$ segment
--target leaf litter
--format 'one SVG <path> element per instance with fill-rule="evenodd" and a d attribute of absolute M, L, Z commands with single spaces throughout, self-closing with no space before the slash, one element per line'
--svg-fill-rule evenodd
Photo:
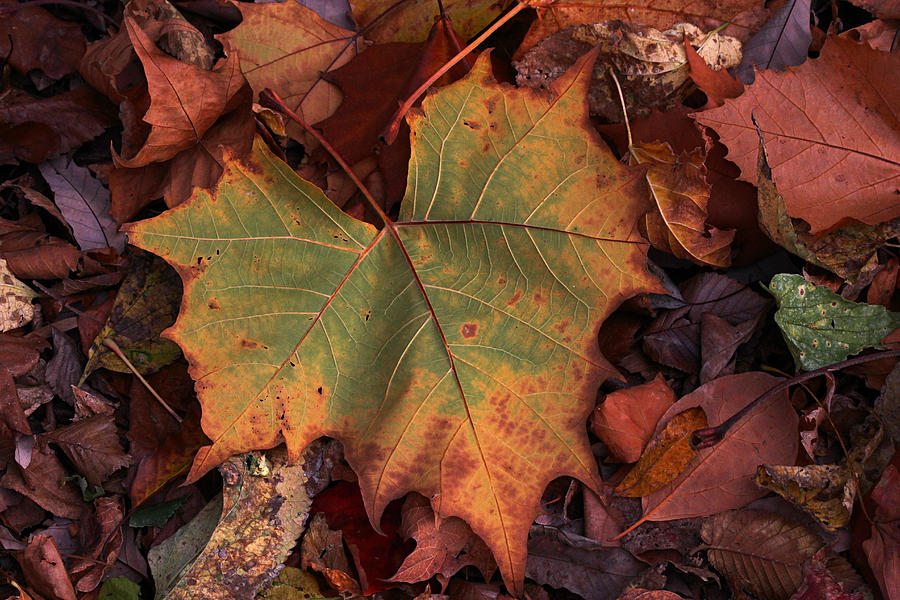
<path fill-rule="evenodd" d="M 293 3 L 131 1 L 125 5 L 0 6 L 5 88 L 0 100 L 0 279 L 0 543 L 11 552 L 3 598 L 282 598 L 292 594 L 456 598 L 716 598 L 749 594 L 762 598 L 897 598 L 897 398 L 892 372 L 897 361 L 897 149 L 894 70 L 895 3 L 824 1 L 635 2 L 626 10 L 598 2 L 485 3 L 360 0 L 343 5 L 351 20 Z M 495 26 L 421 99 L 410 94 L 493 22 Z M 801 307 L 788 298 L 801 287 L 815 297 Z M 286 111 L 268 102 L 267 87 L 286 100 Z M 746 509 L 754 498 L 762 501 L 777 514 Z M 152 249 L 173 268 L 125 243 Z"/>

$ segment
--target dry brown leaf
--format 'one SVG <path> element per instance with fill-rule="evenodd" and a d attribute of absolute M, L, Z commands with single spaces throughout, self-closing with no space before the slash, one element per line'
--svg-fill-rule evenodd
<path fill-rule="evenodd" d="M 58 79 L 75 71 L 85 50 L 86 41 L 78 23 L 61 20 L 39 6 L 20 6 L 11 14 L 4 14 L 0 21 L 0 56 L 6 57 L 5 61 L 21 73 L 25 74 L 34 69 L 39 69 L 52 79 Z"/>
<path fill-rule="evenodd" d="M 101 485 L 111 473 L 130 464 L 130 457 L 125 454 L 119 443 L 119 437 L 112 413 L 89 417 L 46 433 L 43 437 L 59 446 L 81 474 L 93 485 Z"/>
<path fill-rule="evenodd" d="M 759 138 L 750 113 L 755 114 L 764 140 L 773 179 L 784 198 L 788 215 L 809 222 L 813 235 L 828 230 L 848 219 L 874 225 L 900 217 L 900 205 L 895 197 L 900 180 L 900 135 L 900 77 L 874 77 L 870 74 L 900 72 L 900 54 L 885 53 L 840 37 L 831 37 L 827 42 L 819 58 L 784 72 L 762 71 L 744 95 L 716 109 L 696 114 L 694 119 L 716 131 L 728 149 L 728 159 L 740 165 L 742 180 L 756 183 Z"/>
<path fill-rule="evenodd" d="M 700 90 L 704 92 L 708 99 L 706 108 L 721 106 L 725 100 L 738 97 L 744 93 L 744 85 L 738 80 L 731 76 L 726 68 L 713 69 L 694 49 L 691 44 L 685 43 L 686 56 L 690 69 L 690 77 Z"/>
<path fill-rule="evenodd" d="M 705 178 L 705 151 L 698 149 L 689 154 L 676 155 L 666 142 L 637 144 L 630 147 L 630 164 L 645 164 L 650 166 L 646 175 L 656 210 L 646 214 L 640 224 L 650 243 L 658 249 L 705 266 L 729 266 L 731 246 L 736 232 L 718 230 L 708 224 L 707 206 L 710 194 L 710 187 Z"/>
<path fill-rule="evenodd" d="M 655 429 L 659 419 L 677 399 L 661 374 L 648 383 L 612 392 L 595 408 L 591 418 L 591 431 L 604 442 L 609 449 L 613 458 L 621 462 L 630 463 L 637 461 Z"/>
<path fill-rule="evenodd" d="M 824 544 L 816 535 L 804 527 L 772 513 L 746 510 L 722 512 L 707 520 L 702 526 L 701 535 L 706 545 L 707 556 L 715 568 L 726 576 L 735 593 L 742 591 L 749 592 L 766 600 L 783 600 L 791 595 L 799 586 L 803 578 L 803 565 Z"/>
<path fill-rule="evenodd" d="M 838 465 L 813 465 L 802 466 L 760 465 L 756 477 L 757 484 L 784 497 L 813 516 L 828 529 L 835 529 L 849 525 L 852 508 L 858 493 L 857 485 L 846 464 Z"/>
<path fill-rule="evenodd" d="M 13 276 L 9 269 L 5 260 L 0 257 L 0 333 L 21 327 L 31 321 L 34 316 L 34 308 L 31 302 L 38 294 Z"/>
<path fill-rule="evenodd" d="M 405 500 L 402 510 L 402 521 L 400 533 L 406 539 L 412 538 L 416 539 L 416 548 L 406 559 L 390 580 L 413 583 L 427 580 L 436 575 L 448 578 L 467 565 L 475 566 L 488 582 L 496 568 L 491 552 L 479 537 L 475 535 L 464 521 L 456 517 L 442 518 L 435 515 L 429 501 L 420 495 L 412 494 Z"/>
<path fill-rule="evenodd" d="M 44 442 L 38 441 L 31 456 L 31 463 L 24 469 L 12 462 L 0 482 L 0 486 L 14 490 L 29 498 L 43 508 L 58 516 L 77 520 L 87 507 L 77 486 L 73 483 L 64 481 L 68 474 L 58 459 Z"/>
<path fill-rule="evenodd" d="M 106 496 L 94 500 L 94 512 L 82 519 L 79 531 L 79 540 L 83 555 L 73 560 L 68 571 L 78 592 L 89 592 L 96 588 L 101 582 L 105 573 L 116 562 L 123 544 L 123 528 L 124 514 L 118 497 Z"/>
<path fill-rule="evenodd" d="M 757 407 L 732 427 L 717 445 L 699 450 L 697 456 L 673 482 L 643 499 L 644 515 L 641 520 L 658 521 L 709 515 L 725 510 L 741 507 L 767 493 L 755 485 L 753 478 L 759 463 L 789 464 L 795 459 L 798 445 L 797 436 L 798 418 L 785 392 Z M 722 377 L 706 384 L 679 400 L 661 420 L 695 406 L 700 406 L 706 412 L 710 426 L 716 426 L 778 383 L 780 379 L 761 372 L 749 372 Z"/>
<path fill-rule="evenodd" d="M 878 483 L 872 491 L 871 498 L 876 503 L 875 520 L 872 529 L 872 535 L 862 546 L 871 568 L 877 579 L 883 595 L 888 600 L 898 600 L 900 596 L 900 470 L 893 464 L 886 469 Z"/>
<path fill-rule="evenodd" d="M 39 534 L 33 536 L 19 560 L 21 566 L 30 587 L 46 597 L 61 600 L 76 600 L 76 595 L 73 586 L 67 575 L 66 568 L 53 537 L 49 535 Z"/>
<path fill-rule="evenodd" d="M 652 440 L 636 465 L 626 476 L 616 489 L 617 494 L 627 497 L 644 497 L 659 489 L 676 478 L 698 453 L 690 445 L 691 434 L 696 430 L 704 428 L 708 425 L 706 415 L 702 408 L 694 407 L 673 416 Z"/>
<path fill-rule="evenodd" d="M 295 2 L 250 3 L 240 2 L 235 4 L 243 16 L 242 24 L 217 38 L 233 47 L 239 58 L 241 70 L 257 96 L 264 88 L 271 88 L 279 94 L 286 104 L 308 123 L 314 124 L 333 114 L 340 104 L 343 97 L 338 89 L 323 79 L 322 74 L 335 69 L 346 63 L 361 50 L 361 38 L 350 31 L 327 22 L 312 10 Z M 307 134 L 294 122 L 287 124 L 287 134 L 299 141 L 306 141 Z"/>

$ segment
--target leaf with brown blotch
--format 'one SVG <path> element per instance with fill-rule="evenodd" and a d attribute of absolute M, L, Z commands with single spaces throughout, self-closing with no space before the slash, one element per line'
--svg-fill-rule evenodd
<path fill-rule="evenodd" d="M 0 258 L 0 333 L 24 326 L 34 318 L 34 307 L 31 302 L 38 294 L 16 278 L 10 271 L 4 259 Z"/>
<path fill-rule="evenodd" d="M 32 69 L 39 69 L 52 79 L 58 79 L 76 71 L 80 60 L 85 51 L 86 41 L 78 23 L 61 20 L 39 6 L 19 6 L 10 14 L 4 14 L 0 21 L 0 56 L 5 57 L 5 61 L 21 73 L 27 75 Z"/>
<path fill-rule="evenodd" d="M 708 100 L 705 109 L 723 105 L 725 99 L 737 98 L 744 93 L 744 86 L 740 81 L 732 77 L 726 68 L 713 69 L 696 51 L 690 43 L 684 43 L 688 63 L 690 68 L 690 77 L 700 90 L 706 94 Z"/>
<path fill-rule="evenodd" d="M 811 10 L 811 0 L 788 0 L 768 22 L 744 45 L 742 62 L 735 70 L 736 75 L 746 84 L 752 84 L 755 79 L 754 67 L 763 70 L 773 69 L 780 72 L 790 66 L 798 66 L 805 62 L 812 42 L 812 33 L 810 24 Z"/>
<path fill-rule="evenodd" d="M 650 442 L 637 463 L 628 473 L 615 490 L 617 494 L 627 497 L 643 497 L 649 495 L 675 479 L 696 456 L 698 452 L 689 445 L 693 431 L 704 428 L 709 424 L 703 408 L 693 407 L 673 416 Z"/>
<path fill-rule="evenodd" d="M 707 31 L 729 22 L 727 33 L 745 42 L 764 23 L 771 13 L 771 9 L 765 8 L 764 3 L 751 0 L 636 0 L 626 3 L 611 3 L 606 0 L 584 0 L 570 5 L 552 6 L 542 11 L 541 18 L 535 20 L 513 58 L 519 58 L 542 40 L 560 30 L 573 25 L 594 23 L 615 19 L 643 24 L 659 29 L 665 29 L 678 22 L 689 22 Z"/>
<path fill-rule="evenodd" d="M 585 538 L 580 538 L 586 547 L 578 547 L 567 543 L 567 536 L 558 530 L 548 529 L 546 533 L 529 540 L 526 573 L 529 578 L 543 585 L 566 589 L 577 594 L 586 600 L 614 600 L 627 582 L 645 570 L 645 565 L 621 548 L 602 548 L 599 544 Z"/>
<path fill-rule="evenodd" d="M 353 32 L 327 22 L 312 10 L 295 2 L 251 3 L 239 2 L 234 4 L 241 12 L 243 19 L 240 26 L 216 37 L 235 49 L 243 73 L 256 96 L 267 87 L 276 91 L 289 107 L 312 125 L 332 115 L 341 103 L 341 94 L 334 85 L 324 80 L 323 76 L 350 61 L 362 48 L 362 38 Z M 294 122 L 287 124 L 288 135 L 301 142 L 315 141 Z"/>
<path fill-rule="evenodd" d="M 140 119 L 151 128 L 137 151 L 126 155 L 113 154 L 114 163 L 120 167 L 134 168 L 171 159 L 184 150 L 197 145 L 212 126 L 226 110 L 244 84 L 236 54 L 226 44 L 226 51 L 231 54 L 210 71 L 180 61 L 161 51 L 133 17 L 126 13 L 124 23 L 135 52 L 143 66 L 150 97 L 150 105 Z"/>
<path fill-rule="evenodd" d="M 719 230 L 708 225 L 707 204 L 709 200 L 710 187 L 705 178 L 705 152 L 699 150 L 676 157 L 669 144 L 664 143 L 636 144 L 631 146 L 629 157 L 631 163 L 649 165 L 646 177 L 656 209 L 646 214 L 641 221 L 642 230 L 655 248 L 692 261 L 701 265 L 724 267 L 730 264 L 730 246 L 736 232 Z"/>
<path fill-rule="evenodd" d="M 790 464 L 796 459 L 798 418 L 789 401 L 787 393 L 783 392 L 757 407 L 729 429 L 722 440 L 714 446 L 702 449 L 675 480 L 643 499 L 644 514 L 639 522 L 667 520 L 709 515 L 725 510 L 741 507 L 767 493 L 756 486 L 753 479 L 759 463 Z M 740 410 L 779 382 L 779 378 L 760 372 L 747 372 L 719 378 L 702 386 L 675 403 L 667 413 L 673 415 L 696 406 L 702 407 L 712 428 Z M 660 421 L 665 422 L 666 414 Z"/>
<path fill-rule="evenodd" d="M 599 383 L 615 371 L 602 356 L 596 337 L 599 325 L 627 296 L 663 289 L 646 269 L 645 246 L 634 225 L 648 207 L 639 169 L 619 164 L 590 125 L 585 100 L 591 69 L 590 54 L 554 83 L 552 93 L 497 84 L 484 54 L 468 76 L 428 96 L 410 119 L 413 142 L 409 184 L 397 221 L 379 231 L 340 212 L 322 193 L 257 144 L 250 160 L 230 159 L 214 194 L 199 192 L 187 203 L 156 218 L 128 226 L 134 244 L 164 256 L 179 272 L 186 286 L 180 316 L 167 335 L 183 348 L 204 409 L 203 427 L 214 443 L 198 452 L 190 477 L 194 480 L 233 453 L 286 442 L 293 457 L 322 434 L 340 439 L 357 474 L 370 520 L 376 524 L 388 502 L 412 490 L 430 498 L 437 515 L 462 517 L 493 551 L 509 590 L 522 591 L 528 529 L 539 511 L 540 494 L 552 479 L 569 473 L 590 485 L 598 484 L 585 426 Z"/>
<path fill-rule="evenodd" d="M 110 203 L 109 192 L 87 169 L 65 158 L 58 158 L 42 163 L 39 167 L 42 176 L 53 191 L 55 203 L 71 228 L 72 233 L 82 250 L 100 249 L 111 247 L 121 254 L 124 250 L 126 238 L 110 215 Z"/>
<path fill-rule="evenodd" d="M 428 500 L 417 494 L 412 494 L 407 497 L 402 508 L 402 522 L 399 533 L 407 539 L 412 538 L 416 539 L 416 548 L 406 559 L 390 580 L 413 583 L 427 580 L 436 574 L 448 579 L 467 564 L 476 567 L 488 582 L 497 568 L 490 551 L 483 541 L 475 535 L 464 521 L 455 517 L 444 519 L 435 514 Z"/>
<path fill-rule="evenodd" d="M 610 451 L 614 460 L 631 464 L 639 459 L 644 448 L 654 432 L 659 419 L 675 401 L 676 396 L 660 373 L 655 379 L 647 383 L 629 388 L 612 392 L 594 409 L 591 419 L 591 431 L 601 439 Z"/>
<path fill-rule="evenodd" d="M 448 16 L 463 39 L 473 37 L 503 13 L 505 9 L 511 4 L 511 0 L 446 0 L 440 5 L 428 0 L 407 0 L 399 2 L 395 0 L 350 0 L 351 12 L 354 20 L 366 38 L 380 44 L 396 42 L 404 42 L 415 43 L 424 41 L 436 20 L 443 14 Z"/>
<path fill-rule="evenodd" d="M 15 463 L 10 463 L 5 474 L 0 482 L 0 486 L 14 490 L 29 498 L 43 508 L 58 516 L 77 520 L 87 506 L 82 499 L 82 495 L 75 484 L 64 480 L 68 475 L 62 464 L 47 444 L 39 439 L 34 448 L 29 466 L 24 469 Z"/>
<path fill-rule="evenodd" d="M 793 594 L 802 582 L 803 564 L 823 546 L 823 542 L 812 532 L 801 525 L 790 521 L 773 513 L 749 510 L 739 511 L 734 510 L 717 514 L 703 523 L 701 535 L 706 545 L 707 556 L 714 567 L 727 577 L 733 590 L 749 592 L 766 600 L 783 600 Z"/>
<path fill-rule="evenodd" d="M 130 458 L 123 450 L 119 442 L 118 432 L 112 414 L 89 417 L 76 421 L 69 425 L 53 430 L 42 435 L 43 438 L 58 445 L 74 464 L 77 470 L 93 485 L 100 485 L 115 471 L 130 464 Z"/>
<path fill-rule="evenodd" d="M 52 536 L 43 534 L 38 534 L 33 536 L 18 560 L 29 586 L 46 597 L 62 600 L 76 600 L 75 591 L 66 571 L 66 567 Z"/>
<path fill-rule="evenodd" d="M 882 52 L 841 37 L 830 37 L 819 58 L 784 72 L 761 71 L 743 96 L 727 102 L 722 107 L 696 114 L 693 118 L 717 132 L 728 149 L 728 159 L 741 166 L 741 179 L 756 184 L 759 137 L 750 116 L 755 113 L 765 145 L 773 178 L 784 198 L 788 215 L 810 223 L 812 235 L 824 232 L 846 220 L 874 225 L 900 217 L 900 205 L 895 198 L 900 179 L 900 136 L 900 78 L 874 75 L 900 71 L 900 54 Z"/>

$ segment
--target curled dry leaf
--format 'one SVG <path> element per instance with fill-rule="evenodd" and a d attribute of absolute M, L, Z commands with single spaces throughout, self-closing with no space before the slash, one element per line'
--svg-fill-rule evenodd
<path fill-rule="evenodd" d="M 642 497 L 647 496 L 675 479 L 697 454 L 690 444 L 691 435 L 695 430 L 705 428 L 708 424 L 706 415 L 702 408 L 694 407 L 673 416 L 650 442 L 637 464 L 631 469 L 616 489 L 617 494 L 627 497 Z"/>
<path fill-rule="evenodd" d="M 707 34 L 689 23 L 679 23 L 664 31 L 630 22 L 613 20 L 589 25 L 580 25 L 560 31 L 544 40 L 514 64 L 518 73 L 516 80 L 520 86 L 543 87 L 566 71 L 580 56 L 594 48 L 599 48 L 599 59 L 595 64 L 589 98 L 591 114 L 613 122 L 623 122 L 622 102 L 610 71 L 614 72 L 622 88 L 628 118 L 644 117 L 654 108 L 665 110 L 678 104 L 688 94 L 689 69 L 684 43 L 696 44 L 704 61 L 719 67 L 735 66 L 740 60 L 740 43 L 733 38 L 716 33 Z"/>
<path fill-rule="evenodd" d="M 716 131 L 729 150 L 727 158 L 741 167 L 741 179 L 756 183 L 759 140 L 751 116 L 755 113 L 766 147 L 772 176 L 784 198 L 788 215 L 809 222 L 813 234 L 825 232 L 847 219 L 874 225 L 900 217 L 900 204 L 896 200 L 896 190 L 900 181 L 900 138 L 895 134 L 900 128 L 900 77 L 872 77 L 866 74 L 897 72 L 900 68 L 900 54 L 882 52 L 841 37 L 830 37 L 817 60 L 810 60 L 800 67 L 779 73 L 770 71 L 758 72 L 756 81 L 741 97 L 727 102 L 722 107 L 696 114 L 694 119 Z"/>
<path fill-rule="evenodd" d="M 31 302 L 38 294 L 13 276 L 5 261 L 0 257 L 0 333 L 24 326 L 34 318 L 34 308 Z"/>
<path fill-rule="evenodd" d="M 236 50 L 241 70 L 252 88 L 256 98 L 265 87 L 275 90 L 292 110 L 302 117 L 308 123 L 317 123 L 332 115 L 341 103 L 341 94 L 334 85 L 325 81 L 323 75 L 345 64 L 361 50 L 361 37 L 350 31 L 327 22 L 312 10 L 295 2 L 247 3 L 235 3 L 243 18 L 240 26 L 216 37 Z M 287 134 L 300 141 L 316 143 L 295 123 L 287 124 Z"/>
<path fill-rule="evenodd" d="M 858 491 L 855 481 L 846 465 L 812 465 L 802 466 L 760 465 L 756 475 L 757 484 L 784 497 L 813 516 L 827 528 L 832 530 L 849 525 L 851 513 Z"/>
<path fill-rule="evenodd" d="M 342 593 L 352 597 L 361 595 L 360 586 L 352 574 L 352 568 L 344 548 L 341 531 L 329 529 L 324 513 L 317 513 L 310 521 L 303 539 L 301 550 L 301 564 L 304 569 L 310 568 L 322 574 L 330 586 Z"/>
<path fill-rule="evenodd" d="M 642 230 L 655 248 L 703 265 L 724 267 L 730 264 L 730 246 L 736 232 L 718 230 L 708 224 L 707 204 L 709 200 L 710 188 L 705 178 L 705 152 L 697 150 L 689 154 L 675 155 L 668 143 L 653 143 L 631 145 L 629 158 L 632 164 L 650 165 L 646 175 L 656 210 L 646 214 L 641 222 Z"/>
<path fill-rule="evenodd" d="M 704 516 L 725 510 L 741 507 L 767 493 L 755 485 L 753 478 L 758 465 L 766 463 L 789 464 L 795 460 L 798 445 L 797 436 L 798 418 L 785 392 L 756 408 L 728 430 L 723 439 L 714 446 L 702 449 L 675 480 L 643 499 L 644 514 L 640 522 L 648 520 L 655 521 Z M 675 403 L 660 422 L 666 422 L 667 417 L 699 405 L 705 412 L 710 426 L 716 426 L 777 384 L 780 379 L 761 372 L 748 372 L 740 374 L 721 377 L 700 387 Z"/>
<path fill-rule="evenodd" d="M 594 410 L 591 419 L 591 431 L 604 442 L 614 458 L 621 462 L 629 463 L 637 461 L 655 429 L 658 420 L 674 402 L 677 398 L 661 374 L 648 383 L 610 393 Z"/>
<path fill-rule="evenodd" d="M 746 510 L 722 512 L 705 521 L 701 529 L 701 535 L 706 545 L 707 556 L 715 568 L 727 577 L 731 586 L 735 591 L 744 590 L 767 600 L 783 600 L 791 596 L 803 581 L 803 564 L 823 546 L 823 542 L 813 533 L 804 527 L 772 513 Z"/>

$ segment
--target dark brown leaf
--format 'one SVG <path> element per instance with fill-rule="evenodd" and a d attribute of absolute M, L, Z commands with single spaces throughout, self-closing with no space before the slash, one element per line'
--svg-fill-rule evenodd
<path fill-rule="evenodd" d="M 53 452 L 39 440 L 33 452 L 31 462 L 26 470 L 15 464 L 10 464 L 6 473 L 0 481 L 0 486 L 14 490 L 26 496 L 45 509 L 58 516 L 74 519 L 79 518 L 87 506 L 83 501 L 81 494 L 74 483 L 64 481 L 68 474 Z"/>
<path fill-rule="evenodd" d="M 101 485 L 111 473 L 130 464 L 130 459 L 124 452 L 120 444 L 117 430 L 111 413 L 86 418 L 44 434 L 45 439 L 58 445 L 73 463 L 78 471 L 93 485 Z"/>
<path fill-rule="evenodd" d="M 52 79 L 58 79 L 70 73 L 75 72 L 85 50 L 86 42 L 78 23 L 63 21 L 55 17 L 43 8 L 36 6 L 24 6 L 0 18 L 0 56 L 9 57 L 8 62 L 21 73 L 26 74 L 33 69 L 39 69 Z"/>

